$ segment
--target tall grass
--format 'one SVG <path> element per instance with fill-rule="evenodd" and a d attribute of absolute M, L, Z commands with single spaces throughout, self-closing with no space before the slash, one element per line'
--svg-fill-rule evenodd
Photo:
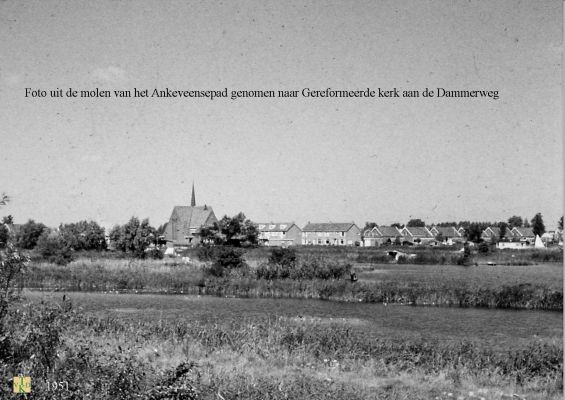
<path fill-rule="evenodd" d="M 419 305 L 556 310 L 563 310 L 563 291 L 538 284 L 501 284 L 487 287 L 479 283 L 465 284 L 459 281 L 425 280 L 413 280 L 407 281 L 400 279 L 377 281 L 351 282 L 347 279 L 321 279 L 308 276 L 309 279 L 258 279 L 252 270 L 246 269 L 221 277 L 206 275 L 201 267 L 191 264 L 177 264 L 170 261 L 139 261 L 115 260 L 93 261 L 82 259 L 65 266 L 50 264 L 37 264 L 30 266 L 28 273 L 20 278 L 19 286 L 38 289 L 77 291 L 110 291 L 176 293 L 239 297 L 316 298 L 327 300 L 378 303 L 393 303 Z M 324 268 L 330 274 L 332 269 Z"/>

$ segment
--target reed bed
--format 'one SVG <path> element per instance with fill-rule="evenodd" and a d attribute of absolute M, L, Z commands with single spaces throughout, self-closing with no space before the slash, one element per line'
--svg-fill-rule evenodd
<path fill-rule="evenodd" d="M 353 283 L 346 279 L 258 279 L 252 268 L 244 268 L 224 277 L 216 277 L 207 275 L 201 265 L 179 263 L 163 260 L 156 261 L 96 260 L 81 259 L 65 266 L 44 263 L 31 265 L 27 274 L 23 275 L 18 283 L 22 287 L 47 290 L 125 292 L 176 293 L 221 296 L 323 299 L 337 301 L 461 307 L 476 307 L 551 310 L 563 310 L 563 292 L 559 285 L 549 285 L 544 281 L 529 283 L 527 277 L 520 281 L 505 281 L 498 278 L 486 286 L 483 275 L 468 283 L 464 279 L 448 279 L 440 274 L 432 274 L 427 278 L 425 273 L 408 277 L 402 274 L 390 274 L 377 280 L 361 280 Z"/>

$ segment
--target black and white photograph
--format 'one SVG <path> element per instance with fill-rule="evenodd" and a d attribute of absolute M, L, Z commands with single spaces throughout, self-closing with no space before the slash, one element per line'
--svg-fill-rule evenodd
<path fill-rule="evenodd" d="M 286 400 L 557 400 L 563 398 L 563 181 L 563 50 L 565 13 L 563 1 L 485 0 L 0 0 L 0 399 Z"/>

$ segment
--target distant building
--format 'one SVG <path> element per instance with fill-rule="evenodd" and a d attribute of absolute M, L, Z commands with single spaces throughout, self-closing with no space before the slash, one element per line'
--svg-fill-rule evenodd
<path fill-rule="evenodd" d="M 510 231 L 511 237 L 511 239 L 515 241 L 519 241 L 531 243 L 533 244 L 535 240 L 535 235 L 533 231 L 533 228 L 515 227 Z"/>
<path fill-rule="evenodd" d="M 408 242 L 414 244 L 424 244 L 429 243 L 435 239 L 434 235 L 430 231 L 427 227 L 405 227 L 400 231 L 403 237 L 402 242 Z"/>
<path fill-rule="evenodd" d="M 380 246 L 384 244 L 394 244 L 397 239 L 401 242 L 403 237 L 401 231 L 397 227 L 391 226 L 377 226 L 373 228 L 364 232 L 364 238 L 363 236 L 364 246 L 368 247 L 373 246 Z"/>
<path fill-rule="evenodd" d="M 506 240 L 510 238 L 511 238 L 510 232 L 507 228 L 505 234 L 502 238 L 501 235 L 501 231 L 499 227 L 486 227 L 488 228 L 484 229 L 481 235 L 481 239 L 484 241 L 490 242 L 493 240 L 497 241 L 502 240 Z"/>
<path fill-rule="evenodd" d="M 461 232 L 454 226 L 444 227 L 439 227 L 435 226 L 428 229 L 436 239 L 440 233 L 443 240 L 443 244 L 451 245 L 456 243 L 460 243 L 464 241 L 464 238 Z"/>
<path fill-rule="evenodd" d="M 361 232 L 355 223 L 350 222 L 348 223 L 308 223 L 302 230 L 302 244 L 307 245 L 332 245 L 336 246 L 357 245 L 361 244 Z"/>
<path fill-rule="evenodd" d="M 302 242 L 302 231 L 294 222 L 286 223 L 276 223 L 272 222 L 268 223 L 256 223 L 259 233 L 258 241 L 265 246 L 280 246 L 285 247 L 293 245 L 300 245 Z"/>
<path fill-rule="evenodd" d="M 196 206 L 195 194 L 193 185 L 192 189 L 191 206 L 174 206 L 171 216 L 166 226 L 164 234 L 167 245 L 167 247 L 182 246 L 193 246 L 201 242 L 200 233 L 200 229 L 205 226 L 211 226 L 218 221 L 211 207 L 206 205 L 202 206 Z"/>

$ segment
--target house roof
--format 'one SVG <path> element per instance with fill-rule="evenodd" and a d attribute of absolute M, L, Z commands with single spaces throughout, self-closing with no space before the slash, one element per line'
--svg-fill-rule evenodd
<path fill-rule="evenodd" d="M 272 231 L 279 232 L 287 232 L 291 227 L 295 225 L 294 222 L 287 222 L 277 223 L 271 222 L 267 223 L 261 222 L 256 224 L 260 232 L 274 232 Z"/>
<path fill-rule="evenodd" d="M 429 238 L 433 237 L 433 236 L 429 230 L 425 227 L 406 227 L 402 230 L 408 232 L 411 236 L 416 237 L 420 237 Z"/>
<path fill-rule="evenodd" d="M 435 228 L 438 232 L 442 234 L 442 236 L 446 238 L 453 237 L 461 237 L 461 233 L 458 231 L 456 227 L 452 226 L 450 227 L 435 227 Z"/>
<path fill-rule="evenodd" d="M 307 232 L 345 232 L 350 230 L 353 226 L 357 226 L 352 222 L 347 223 L 309 223 L 301 230 Z"/>
<path fill-rule="evenodd" d="M 187 206 L 175 206 L 172 212 L 171 221 L 184 230 L 199 228 L 207 222 L 211 215 L 215 216 L 211 207 L 207 206 L 197 206 L 193 207 Z"/>
<path fill-rule="evenodd" d="M 365 236 L 370 237 L 381 237 L 394 238 L 398 236 L 401 236 L 401 232 L 396 227 L 392 226 L 377 226 L 370 230 L 365 232 Z"/>
<path fill-rule="evenodd" d="M 535 235 L 533 231 L 533 228 L 515 227 L 514 227 L 511 232 L 512 232 L 514 236 L 521 237 L 535 237 Z"/>
<path fill-rule="evenodd" d="M 498 238 L 499 236 L 500 238 L 500 228 L 498 227 L 488 227 L 483 231 L 482 235 L 488 236 L 493 235 Z M 492 233 L 488 233 L 489 229 L 491 232 Z"/>

